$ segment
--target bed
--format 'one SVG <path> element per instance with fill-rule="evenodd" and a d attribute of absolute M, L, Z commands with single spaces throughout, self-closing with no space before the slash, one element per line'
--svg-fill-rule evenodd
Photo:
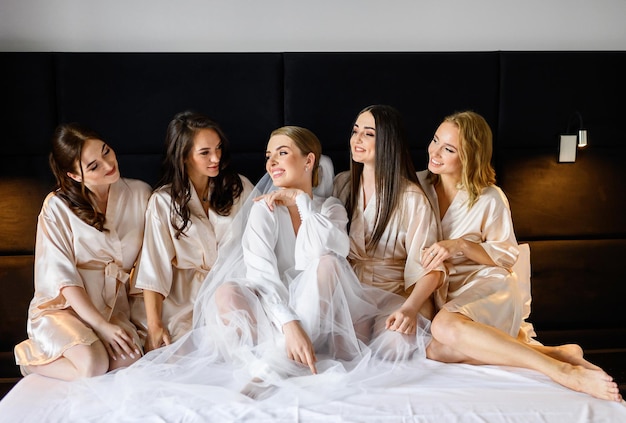
<path fill-rule="evenodd" d="M 254 400 L 244 395 L 234 396 L 231 401 L 218 404 L 195 401 L 192 405 L 163 407 L 156 403 L 151 413 L 135 410 L 131 405 L 105 404 L 95 397 L 79 412 L 68 405 L 67 397 L 72 391 L 72 384 L 35 375 L 29 375 L 16 385 L 0 403 L 0 419 L 9 422 L 130 421 L 155 422 L 225 422 L 229 421 L 248 422 L 479 422 L 626 422 L 626 403 L 609 402 L 564 388 L 537 372 L 515 368 L 439 363 L 424 358 L 397 370 L 397 382 L 368 387 L 339 399 L 321 398 L 315 400 L 301 398 L 291 390 L 273 393 L 271 399 Z M 170 398 L 172 404 L 181 404 L 185 398 Z"/>
<path fill-rule="evenodd" d="M 538 372 L 512 367 L 445 364 L 423 358 L 414 358 L 396 367 L 383 361 L 370 363 L 356 382 L 330 370 L 314 376 L 301 376 L 260 391 L 232 390 L 207 371 L 207 385 L 194 387 L 193 396 L 177 388 L 178 380 L 136 380 L 124 375 L 107 375 L 102 382 L 105 390 L 116 391 L 111 397 L 89 388 L 96 382 L 64 382 L 34 374 L 26 377 L 16 385 L 0 403 L 0 416 L 10 422 L 128 421 L 201 422 L 322 422 L 569 422 L 626 422 L 626 402 L 618 403 L 602 400 L 564 388 Z M 528 319 L 531 309 L 530 268 L 530 250 L 528 244 L 520 244 L 520 257 L 513 270 L 518 274 L 525 302 L 524 317 Z M 137 404 L 132 395 L 126 395 L 124 389 L 134 392 L 133 383 L 154 388 L 153 404 Z M 529 341 L 536 343 L 533 325 L 525 321 L 523 328 Z M 81 400 L 78 405 L 74 399 L 79 393 Z M 321 369 L 325 360 L 320 359 Z M 228 399 L 216 401 L 216 397 Z"/>

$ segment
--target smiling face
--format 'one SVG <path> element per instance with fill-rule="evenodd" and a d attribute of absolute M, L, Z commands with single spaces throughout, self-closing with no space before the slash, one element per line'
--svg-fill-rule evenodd
<path fill-rule="evenodd" d="M 376 130 L 376 126 L 374 116 L 368 111 L 359 115 L 353 127 L 350 143 L 352 158 L 355 162 L 361 163 L 365 165 L 369 165 L 374 166 L 375 162 Z"/>
<path fill-rule="evenodd" d="M 215 177 L 219 174 L 220 168 L 221 152 L 221 139 L 215 130 L 205 128 L 197 131 L 194 136 L 193 141 L 193 145 L 186 160 L 186 171 L 192 181 L 197 180 L 203 177 Z"/>
<path fill-rule="evenodd" d="M 76 173 L 68 172 L 68 176 L 78 182 L 83 182 L 86 187 L 95 192 L 100 188 L 105 187 L 117 181 L 120 177 L 117 159 L 114 152 L 104 141 L 97 139 L 86 139 L 83 144 L 80 163 L 77 163 Z M 82 169 L 82 175 L 78 167 L 80 165 Z"/>
<path fill-rule="evenodd" d="M 266 170 L 272 179 L 275 186 L 285 188 L 296 188 L 305 190 L 311 187 L 312 183 L 312 167 L 314 163 L 314 154 L 303 155 L 290 137 L 281 134 L 272 136 L 268 142 L 266 153 Z"/>
<path fill-rule="evenodd" d="M 457 126 L 450 122 L 443 122 L 437 130 L 428 148 L 429 159 L 428 168 L 432 173 L 440 175 L 448 175 L 457 180 L 461 180 L 462 165 L 459 154 L 460 145 L 459 134 L 459 130 Z"/>

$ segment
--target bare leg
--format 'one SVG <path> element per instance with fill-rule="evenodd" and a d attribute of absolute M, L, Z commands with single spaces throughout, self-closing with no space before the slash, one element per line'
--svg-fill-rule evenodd
<path fill-rule="evenodd" d="M 458 313 L 451 313 L 442 308 L 433 321 L 432 330 L 434 340 L 427 350 L 427 357 L 436 360 L 446 362 L 460 362 L 474 364 L 487 364 L 520 367 L 538 371 L 546 375 L 556 382 L 573 390 L 586 393 L 598 398 L 615 401 L 622 401 L 617 385 L 610 376 L 600 369 L 590 369 L 580 365 L 564 362 L 543 353 L 497 329 L 474 321 Z"/>
<path fill-rule="evenodd" d="M 252 337 L 252 342 L 256 344 L 256 328 L 257 322 L 249 304 L 244 295 L 242 289 L 238 284 L 232 283 L 226 283 L 217 288 L 215 295 L 215 301 L 217 305 L 220 316 L 225 325 L 230 325 L 229 314 L 244 310 L 249 318 L 249 331 Z M 240 337 L 242 334 L 242 328 L 237 327 L 237 333 Z"/>
<path fill-rule="evenodd" d="M 584 358 L 583 350 L 578 344 L 563 344 L 565 345 L 554 346 L 528 345 L 535 350 L 541 353 L 563 362 L 584 367 L 591 370 L 601 370 L 601 367 L 595 365 Z"/>
<path fill-rule="evenodd" d="M 319 326 L 331 324 L 331 327 L 320 328 L 321 333 L 329 335 L 327 340 L 329 352 L 336 358 L 347 360 L 353 359 L 359 350 L 358 345 L 354 345 L 351 341 L 345 338 L 344 334 L 339 333 L 335 333 L 337 318 L 335 314 L 335 293 L 337 289 L 338 265 L 337 260 L 334 256 L 328 255 L 320 257 L 317 269 L 317 286 L 319 298 Z M 315 339 L 311 339 L 315 346 L 321 342 L 327 343 L 323 340 Z"/>
<path fill-rule="evenodd" d="M 26 373 L 37 373 L 49 377 L 69 381 L 84 377 L 91 377 L 105 374 L 109 367 L 109 358 L 105 348 L 101 341 L 97 341 L 90 345 L 77 345 L 68 349 L 63 356 L 54 361 L 47 364 L 35 366 L 25 366 Z"/>

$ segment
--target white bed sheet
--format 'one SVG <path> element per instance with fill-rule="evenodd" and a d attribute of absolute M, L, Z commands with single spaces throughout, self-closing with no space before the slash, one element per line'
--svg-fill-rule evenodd
<path fill-rule="evenodd" d="M 75 421 L 68 413 L 69 395 L 72 384 L 35 375 L 24 378 L 0 402 L 0 422 L 132 421 L 153 422 L 175 421 L 186 422 L 287 422 L 291 423 L 324 422 L 517 422 L 556 422 L 560 423 L 591 422 L 626 422 L 626 403 L 617 403 L 596 399 L 588 395 L 568 390 L 536 372 L 522 369 L 491 366 L 478 366 L 438 363 L 427 359 L 411 364 L 411 373 L 404 369 L 397 379 L 404 382 L 369 387 L 338 400 L 312 401 L 302 398 L 287 390 L 275 392 L 271 400 L 255 401 L 244 395 L 236 395 L 229 401 L 208 407 L 200 402 L 179 411 L 175 419 L 170 416 L 166 419 L 156 403 L 151 414 L 134 415 L 133 411 L 98 404 L 98 397 L 83 406 L 95 412 L 86 421 L 84 416 Z"/>

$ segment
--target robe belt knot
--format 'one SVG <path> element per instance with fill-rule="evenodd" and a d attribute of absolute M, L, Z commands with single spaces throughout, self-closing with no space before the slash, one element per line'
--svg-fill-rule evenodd
<path fill-rule="evenodd" d="M 123 283 L 127 283 L 130 276 L 128 272 L 121 268 L 114 262 L 109 262 L 105 267 L 105 276 L 107 277 L 114 278 L 118 280 Z"/>

